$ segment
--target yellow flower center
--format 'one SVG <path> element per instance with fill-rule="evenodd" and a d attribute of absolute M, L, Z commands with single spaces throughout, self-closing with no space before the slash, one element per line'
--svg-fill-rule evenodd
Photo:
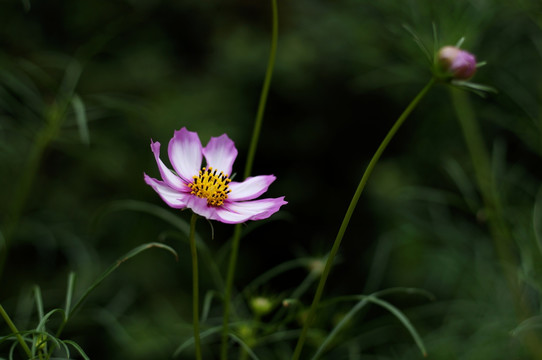
<path fill-rule="evenodd" d="M 231 192 L 228 185 L 231 181 L 228 175 L 224 174 L 223 172 L 217 173 L 217 170 L 211 167 L 207 168 L 203 167 L 199 172 L 199 175 L 193 177 L 194 181 L 187 185 L 192 189 L 191 194 L 203 198 L 207 199 L 207 204 L 210 206 L 221 206 L 227 198 L 227 194 Z"/>

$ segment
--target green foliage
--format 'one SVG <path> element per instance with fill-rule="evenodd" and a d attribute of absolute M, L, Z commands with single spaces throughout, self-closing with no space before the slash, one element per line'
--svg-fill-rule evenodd
<path fill-rule="evenodd" d="M 299 1 L 278 3 L 280 21 L 276 63 L 260 141 L 255 156 L 254 173 L 274 173 L 278 178 L 269 191 L 272 197 L 285 195 L 288 205 L 270 220 L 243 225 L 229 330 L 230 358 L 289 359 L 292 353 L 340 222 L 366 164 L 399 114 L 432 75 L 432 59 L 440 46 L 457 44 L 475 54 L 482 66 L 470 83 L 452 84 L 484 94 L 485 99 L 465 92 L 465 99 L 449 97 L 449 85 L 436 84 L 403 126 L 379 161 L 348 227 L 303 352 L 303 358 L 348 359 L 421 359 L 426 352 L 430 359 L 527 359 L 540 357 L 542 289 L 542 111 L 542 20 L 539 0 L 389 1 Z M 185 125 L 206 140 L 226 132 L 235 141 L 242 161 L 247 157 L 271 39 L 271 8 L 268 2 L 217 2 L 137 0 L 41 2 L 26 0 L 0 3 L 0 258 L 0 359 L 128 359 L 193 358 L 189 232 L 188 213 L 167 208 L 142 180 L 142 173 L 157 174 L 149 143 L 151 138 L 165 146 L 173 131 Z M 218 353 L 225 282 L 232 230 L 228 225 L 200 222 L 196 239 L 200 265 L 202 339 L 205 359 Z M 264 315 L 253 311 L 249 301 L 260 296 L 272 301 L 272 310 Z M 178 256 L 178 262 L 146 250 L 155 246 Z M 478 136 L 463 134 L 461 120 L 478 128 Z M 405 290 L 416 288 L 415 294 L 435 294 L 430 302 Z M 144 252 L 136 261 L 125 261 Z"/>
<path fill-rule="evenodd" d="M 71 340 L 61 340 L 59 337 L 67 323 L 95 288 L 99 285 L 115 270 L 123 263 L 131 258 L 148 249 L 155 247 L 164 249 L 170 252 L 177 257 L 177 253 L 169 246 L 159 243 L 148 243 L 136 247 L 120 258 L 113 264 L 93 283 L 85 290 L 73 307 L 71 305 L 73 296 L 75 281 L 75 273 L 70 273 L 68 279 L 68 284 L 66 294 L 65 308 L 57 308 L 45 313 L 44 308 L 41 288 L 34 285 L 34 298 L 37 314 L 37 318 L 38 324 L 35 329 L 26 331 L 19 331 L 15 326 L 8 315 L 3 308 L 0 308 L 3 318 L 10 326 L 13 333 L 2 337 L 0 343 L 7 341 L 12 341 L 13 345 L 11 346 L 9 359 L 14 359 L 13 351 L 18 344 L 25 350 L 27 356 L 31 359 L 58 359 L 60 358 L 51 356 L 59 351 L 65 355 L 65 359 L 71 359 L 68 344 L 72 347 L 86 360 L 90 359 L 80 346 L 75 342 Z M 47 325 L 55 314 L 60 314 L 60 323 L 55 333 L 48 332 Z M 31 348 L 28 347 L 27 342 L 31 344 Z"/>

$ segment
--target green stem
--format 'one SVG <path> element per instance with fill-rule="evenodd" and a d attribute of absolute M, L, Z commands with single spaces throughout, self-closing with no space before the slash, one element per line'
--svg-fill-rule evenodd
<path fill-rule="evenodd" d="M 250 176 L 261 131 L 265 109 L 273 72 L 276 56 L 278 40 L 278 13 L 277 0 L 272 0 L 272 35 L 270 53 L 263 85 L 260 98 L 252 136 L 247 157 L 244 173 L 244 179 Z M 242 229 L 241 224 L 237 224 L 234 230 L 228 268 L 224 301 L 223 324 L 221 338 L 221 360 L 227 360 L 228 343 L 229 323 L 232 293 L 233 283 L 240 241 Z"/>
<path fill-rule="evenodd" d="M 195 238 L 195 227 L 198 216 L 194 212 L 191 217 L 190 226 L 190 233 L 189 238 L 191 251 L 192 263 L 192 271 L 193 293 L 193 324 L 196 359 L 198 360 L 202 360 L 201 346 L 199 324 L 199 286 L 198 271 L 197 250 Z"/>
<path fill-rule="evenodd" d="M 240 240 L 241 236 L 242 228 L 239 224 L 235 226 L 232 243 L 232 248 L 230 254 L 226 285 L 224 303 L 223 325 L 222 329 L 221 348 L 221 359 L 223 360 L 227 359 L 227 349 L 229 326 L 229 321 L 231 301 L 232 295 L 233 281 L 237 259 Z"/>
<path fill-rule="evenodd" d="M 512 252 L 510 248 L 511 238 L 510 232 L 504 220 L 502 212 L 502 207 L 495 182 L 492 175 L 490 157 L 484 145 L 484 140 L 473 110 L 464 92 L 455 88 L 451 88 L 451 97 L 471 158 L 478 187 L 482 197 L 490 231 L 495 242 L 495 246 L 499 257 L 504 262 L 506 266 L 514 265 L 516 261 L 511 257 Z M 516 275 L 509 274 L 513 277 Z"/>
<path fill-rule="evenodd" d="M 310 308 L 305 321 L 292 358 L 294 360 L 299 359 L 307 334 L 309 328 L 313 320 L 329 274 L 335 257 L 339 249 L 342 240 L 359 199 L 372 172 L 380 157 L 395 134 L 408 116 L 426 94 L 435 82 L 433 77 L 428 83 L 418 94 L 398 118 L 380 145 L 369 163 L 353 196 L 328 257 Z"/>
<path fill-rule="evenodd" d="M 251 173 L 262 125 L 263 121 L 263 117 L 266 105 L 274 67 L 276 56 L 278 40 L 278 15 L 277 0 L 272 0 L 272 35 L 270 52 L 265 77 L 261 93 L 254 127 L 244 172 L 244 178 L 248 177 Z"/>
<path fill-rule="evenodd" d="M 12 332 L 14 333 L 17 338 L 18 341 L 28 357 L 28 358 L 32 358 L 32 354 L 28 346 L 20 334 L 17 328 L 10 318 L 6 311 L 5 310 L 1 304 L 0 306 L 0 314 L 3 318 Z"/>

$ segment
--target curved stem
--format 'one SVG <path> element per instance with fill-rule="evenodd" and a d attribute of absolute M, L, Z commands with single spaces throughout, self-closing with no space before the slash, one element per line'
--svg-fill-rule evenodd
<path fill-rule="evenodd" d="M 196 359 L 198 360 L 202 360 L 201 347 L 199 325 L 199 286 L 198 271 L 197 250 L 195 238 L 195 230 L 196 222 L 198 217 L 194 212 L 191 217 L 190 226 L 190 233 L 189 237 L 192 261 L 192 271 L 193 293 L 193 324 Z"/>
<path fill-rule="evenodd" d="M 418 94 L 398 118 L 376 151 L 366 169 L 356 190 L 345 215 L 331 250 L 328 257 L 315 294 L 301 333 L 296 346 L 292 359 L 295 360 L 299 359 L 307 334 L 309 328 L 313 320 L 329 274 L 335 257 L 339 249 L 343 237 L 359 199 L 374 168 L 380 157 L 395 134 L 408 116 L 426 94 L 435 82 L 433 77 L 429 82 Z"/>
<path fill-rule="evenodd" d="M 275 62 L 278 39 L 278 13 L 277 0 L 272 0 L 272 35 L 270 52 L 264 81 L 259 102 L 258 108 L 244 172 L 244 178 L 249 177 L 251 173 L 263 120 L 264 113 L 270 86 Z M 229 261 L 224 300 L 224 304 L 223 323 L 221 341 L 221 360 L 227 360 L 229 322 L 233 283 L 241 234 L 241 224 L 237 224 L 234 231 Z"/>

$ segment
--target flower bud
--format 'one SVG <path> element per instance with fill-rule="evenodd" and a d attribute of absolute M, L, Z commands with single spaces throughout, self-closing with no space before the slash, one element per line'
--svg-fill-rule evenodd
<path fill-rule="evenodd" d="M 323 272 L 325 268 L 325 263 L 324 259 L 314 259 L 308 264 L 308 268 L 311 273 L 317 276 L 321 275 Z"/>
<path fill-rule="evenodd" d="M 441 48 L 438 54 L 438 63 L 441 69 L 451 74 L 454 79 L 466 80 L 472 77 L 476 71 L 476 59 L 474 55 L 457 47 L 451 46 L 446 46 Z"/>
<path fill-rule="evenodd" d="M 273 309 L 274 305 L 273 301 L 271 301 L 268 297 L 259 296 L 252 298 L 250 301 L 250 306 L 255 314 L 262 316 L 267 314 Z"/>

